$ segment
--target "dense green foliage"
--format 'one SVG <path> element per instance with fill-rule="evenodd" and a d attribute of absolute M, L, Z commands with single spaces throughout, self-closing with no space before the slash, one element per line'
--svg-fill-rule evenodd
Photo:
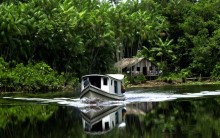
<path fill-rule="evenodd" d="M 1 26 L 0 55 L 2 57 L 8 62 L 13 60 L 17 62 L 26 64 L 29 62 L 43 61 L 50 65 L 54 69 L 60 72 L 76 73 L 79 78 L 82 74 L 93 73 L 103 73 L 110 72 L 113 64 L 117 60 L 123 57 L 136 55 L 137 50 L 141 48 L 144 41 L 155 38 L 155 34 L 165 26 L 165 17 L 163 17 L 156 12 L 158 6 L 157 3 L 149 1 L 149 7 L 139 7 L 138 3 L 134 2 L 121 3 L 114 8 L 111 3 L 102 1 L 102 2 L 97 1 L 79 0 L 74 1 L 70 0 L 65 0 L 39 1 L 35 0 L 27 1 L 11 0 L 13 1 L 2 2 L 0 6 L 1 20 Z"/>
<path fill-rule="evenodd" d="M 44 91 L 57 90 L 63 86 L 65 82 L 64 76 L 63 75 L 59 75 L 46 64 L 44 63 L 38 63 L 34 65 L 33 65 L 29 63 L 29 64 L 25 66 L 22 64 L 18 64 L 13 68 L 9 68 L 9 64 L 6 62 L 1 58 L 0 59 L 0 85 L 1 91 Z"/>
<path fill-rule="evenodd" d="M 132 76 L 128 77 L 129 82 L 133 84 L 140 84 L 146 81 L 146 77 L 142 74 L 138 74 L 140 75 Z"/>
<path fill-rule="evenodd" d="M 124 57 L 143 56 L 158 64 L 164 75 L 171 71 L 176 73 L 180 73 L 182 69 L 189 70 L 194 75 L 210 76 L 212 71 L 213 77 L 219 76 L 216 65 L 219 61 L 220 55 L 220 1 L 206 0 L 193 1 L 191 0 L 165 0 L 161 1 L 157 0 L 140 0 L 136 1 L 128 0 L 124 3 L 119 0 L 112 1 L 106 0 L 49 0 L 11 0 L 9 1 L 1 1 L 0 6 L 0 11 L 1 15 L 0 20 L 0 56 L 4 58 L 7 62 L 23 63 L 25 65 L 32 63 L 45 62 L 53 69 L 59 72 L 64 72 L 66 79 L 70 80 L 74 76 L 81 77 L 81 75 L 91 73 L 105 73 L 112 72 L 113 63 Z M 24 65 L 17 65 L 21 68 Z"/>
<path fill-rule="evenodd" d="M 218 79 L 220 79 L 220 63 L 216 64 L 216 65 L 211 73 L 212 77 Z"/>

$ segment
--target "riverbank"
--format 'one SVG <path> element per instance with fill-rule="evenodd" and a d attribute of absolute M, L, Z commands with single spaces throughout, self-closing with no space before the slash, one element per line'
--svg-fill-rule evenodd
<path fill-rule="evenodd" d="M 150 80 L 152 81 L 147 81 L 143 83 L 134 85 L 135 84 L 130 84 L 126 87 L 129 88 L 134 88 L 147 87 L 145 88 L 150 87 L 148 88 L 154 87 L 169 86 L 173 86 L 188 85 L 210 85 L 219 84 L 220 86 L 220 81 L 213 81 L 209 80 L 203 81 L 189 81 L 185 82 L 177 81 L 167 82 L 160 80 Z"/>

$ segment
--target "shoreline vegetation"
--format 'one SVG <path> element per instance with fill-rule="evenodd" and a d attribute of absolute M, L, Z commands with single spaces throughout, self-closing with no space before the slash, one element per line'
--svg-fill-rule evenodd
<path fill-rule="evenodd" d="M 163 80 L 149 80 L 151 81 L 147 81 L 143 83 L 137 84 L 128 84 L 127 87 L 128 89 L 133 88 L 151 88 L 156 87 L 171 86 L 180 86 L 195 85 L 217 85 L 219 84 L 220 86 L 220 81 L 214 81 L 210 80 L 202 81 L 189 81 L 185 82 L 179 81 L 172 81 L 171 83 L 162 81 Z"/>
<path fill-rule="evenodd" d="M 59 92 L 59 91 L 66 92 L 71 92 L 76 93 L 80 91 L 80 83 L 79 78 L 72 76 L 68 79 L 67 73 L 59 73 L 52 69 L 50 66 L 43 62 L 35 63 L 29 63 L 25 66 L 23 63 L 19 64 L 11 65 L 7 62 L 0 56 L 0 94 L 7 93 L 31 93 L 35 94 L 37 93 L 42 94 L 40 93 Z M 188 70 L 184 70 L 178 74 L 172 73 L 161 76 L 155 80 L 151 80 L 147 79 L 143 74 L 132 76 L 125 74 L 125 84 L 127 88 L 154 87 L 169 86 L 192 85 L 203 85 L 220 84 L 220 81 L 214 79 L 210 77 L 201 77 L 186 78 L 190 74 Z"/>
<path fill-rule="evenodd" d="M 219 79 L 217 79 L 209 77 L 200 77 L 202 76 L 196 77 L 190 77 L 192 78 L 186 77 L 188 73 L 178 73 L 180 74 L 171 73 L 171 74 L 164 76 L 160 76 L 157 78 L 153 80 L 145 79 L 147 78 L 143 75 L 142 74 L 134 76 L 129 76 L 125 75 L 125 84 L 128 89 L 131 88 L 144 88 L 158 87 L 169 86 L 179 86 L 196 85 L 213 85 L 220 84 L 220 83 Z"/>
<path fill-rule="evenodd" d="M 67 73 L 59 73 L 52 69 L 50 66 L 43 62 L 35 63 L 29 63 L 25 66 L 23 63 L 19 64 L 11 65 L 7 62 L 0 56 L 0 94 L 7 93 L 31 93 L 35 94 L 37 93 L 60 92 L 58 91 L 67 92 L 71 92 L 76 93 L 80 91 L 80 83 L 79 78 L 72 76 L 68 79 Z M 172 73 L 161 76 L 155 80 L 151 80 L 147 79 L 143 74 L 132 76 L 125 74 L 125 85 L 128 89 L 131 88 L 146 87 L 144 88 L 151 87 L 171 86 L 190 85 L 203 85 L 220 84 L 220 81 L 214 79 L 210 77 L 201 77 L 186 78 L 191 74 L 188 70 L 184 70 L 178 74 Z"/>

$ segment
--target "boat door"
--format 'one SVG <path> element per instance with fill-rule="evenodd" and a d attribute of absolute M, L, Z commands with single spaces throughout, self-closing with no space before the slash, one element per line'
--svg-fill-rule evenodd
<path fill-rule="evenodd" d="M 114 89 L 115 93 L 118 93 L 118 85 L 117 81 L 114 81 Z"/>

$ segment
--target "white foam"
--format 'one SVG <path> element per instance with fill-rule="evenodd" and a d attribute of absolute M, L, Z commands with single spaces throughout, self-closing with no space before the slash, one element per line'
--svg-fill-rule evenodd
<path fill-rule="evenodd" d="M 34 98 L 16 97 L 17 98 L 9 97 L 2 97 L 5 99 L 11 99 L 29 101 L 34 101 L 40 103 L 47 104 L 52 103 L 56 103 L 60 105 L 72 106 L 82 108 L 92 106 L 112 106 L 125 105 L 130 103 L 149 102 L 159 102 L 177 100 L 175 99 L 194 98 L 202 97 L 207 96 L 205 97 L 212 96 L 216 96 L 220 95 L 220 90 L 216 90 L 218 91 L 204 91 L 197 93 L 186 93 L 182 94 L 166 93 L 149 93 L 147 92 L 143 93 L 138 92 L 136 94 L 134 91 L 126 92 L 125 96 L 127 100 L 123 101 L 110 101 L 104 102 L 94 99 L 85 99 L 81 100 L 78 98 L 64 98 L 66 97 L 48 99 L 40 98 Z"/>

